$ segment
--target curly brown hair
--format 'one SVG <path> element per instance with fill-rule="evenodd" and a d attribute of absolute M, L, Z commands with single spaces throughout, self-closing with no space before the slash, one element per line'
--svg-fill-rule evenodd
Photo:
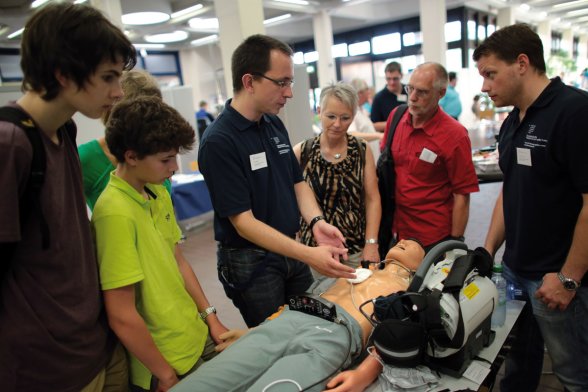
<path fill-rule="evenodd" d="M 138 97 L 133 100 L 124 100 L 115 106 L 106 125 L 106 141 L 109 149 L 119 162 L 124 162 L 124 154 L 128 151 L 134 151 L 139 159 L 161 152 L 175 150 L 182 152 L 191 150 L 195 142 L 195 132 L 191 125 L 182 117 L 180 113 L 157 97 Z"/>

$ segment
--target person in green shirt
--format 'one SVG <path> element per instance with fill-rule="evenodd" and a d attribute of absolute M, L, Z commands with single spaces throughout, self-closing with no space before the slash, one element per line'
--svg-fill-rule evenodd
<path fill-rule="evenodd" d="M 177 244 L 181 234 L 175 219 L 170 195 L 161 184 L 178 168 L 176 158 L 178 153 L 191 148 L 195 140 L 194 130 L 180 114 L 157 97 L 139 97 L 132 100 L 123 100 L 114 107 L 106 127 L 106 142 L 111 153 L 117 159 L 117 167 L 110 175 L 110 181 L 98 199 L 92 215 L 92 226 L 95 235 L 100 277 L 109 324 L 129 353 L 132 390 L 166 391 L 181 378 L 215 355 L 214 345 L 222 342 L 220 335 L 227 330 L 217 317 L 189 264 L 182 255 Z"/>
<path fill-rule="evenodd" d="M 88 207 L 93 210 L 98 198 L 108 183 L 110 178 L 110 172 L 115 169 L 117 162 L 115 157 L 111 154 L 105 140 L 105 136 L 77 146 L 82 167 L 83 179 L 84 193 Z M 153 96 L 162 98 L 162 94 L 157 80 L 147 72 L 143 70 L 130 70 L 123 73 L 121 80 L 121 85 L 124 95 L 123 99 L 134 99 L 140 96 Z M 171 181 L 167 178 L 163 184 L 171 195 Z M 106 111 L 102 117 L 103 124 L 106 124 L 110 115 L 110 111 Z"/>

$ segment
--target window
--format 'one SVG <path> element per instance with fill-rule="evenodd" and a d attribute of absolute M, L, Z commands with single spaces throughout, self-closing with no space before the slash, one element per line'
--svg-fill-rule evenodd
<path fill-rule="evenodd" d="M 370 53 L 370 42 L 368 41 L 362 41 L 364 42 L 360 42 L 348 45 L 349 55 L 351 56 L 355 56 Z"/>
<path fill-rule="evenodd" d="M 304 56 L 303 52 L 295 52 L 293 56 L 293 63 L 296 64 L 304 64 Z"/>
<path fill-rule="evenodd" d="M 23 78 L 23 74 L 20 65 L 20 54 L 0 54 L 0 77 L 2 81 L 21 81 Z"/>
<path fill-rule="evenodd" d="M 455 49 L 450 49 L 446 51 L 446 69 L 448 70 L 452 70 L 454 71 L 462 68 L 462 61 L 461 54 L 462 56 L 462 51 L 459 47 Z"/>
<path fill-rule="evenodd" d="M 305 63 L 309 63 L 318 61 L 318 51 L 312 51 L 310 52 L 304 53 L 303 57 Z"/>
<path fill-rule="evenodd" d="M 411 46 L 415 45 L 422 44 L 422 32 L 418 31 L 420 32 L 412 32 L 403 34 L 403 45 L 406 46 Z"/>
<path fill-rule="evenodd" d="M 445 24 L 444 30 L 445 34 L 445 38 L 446 42 L 452 42 L 461 40 L 461 22 L 459 21 L 452 21 L 454 22 L 449 22 Z"/>
<path fill-rule="evenodd" d="M 374 37 L 372 39 L 373 50 L 372 51 L 373 54 L 380 54 L 394 52 L 401 50 L 400 33 L 393 33 Z"/>
<path fill-rule="evenodd" d="M 334 58 L 343 57 L 347 57 L 348 55 L 348 51 L 346 42 L 341 44 L 333 45 L 331 49 L 333 59 Z"/>

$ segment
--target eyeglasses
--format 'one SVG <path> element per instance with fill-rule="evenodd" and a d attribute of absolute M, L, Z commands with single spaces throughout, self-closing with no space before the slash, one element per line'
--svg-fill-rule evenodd
<path fill-rule="evenodd" d="M 268 80 L 272 82 L 281 88 L 290 87 L 294 84 L 294 79 L 288 79 L 278 80 L 268 77 L 267 76 L 260 73 L 254 72 L 253 71 L 252 75 L 261 77 Z"/>
<path fill-rule="evenodd" d="M 386 81 L 393 81 L 397 82 L 401 80 L 401 77 L 386 77 Z"/>
<path fill-rule="evenodd" d="M 429 90 L 417 89 L 410 85 L 406 85 L 405 88 L 405 92 L 410 96 L 414 91 L 418 99 L 419 98 L 423 98 L 427 96 L 428 96 L 431 91 L 432 90 Z"/>

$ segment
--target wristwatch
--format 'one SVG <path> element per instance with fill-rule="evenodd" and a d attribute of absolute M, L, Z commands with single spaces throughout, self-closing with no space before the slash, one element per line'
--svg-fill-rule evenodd
<path fill-rule="evenodd" d="M 216 314 L 217 312 L 216 308 L 214 306 L 210 306 L 201 312 L 199 314 L 202 320 L 204 320 L 211 314 Z"/>
<path fill-rule="evenodd" d="M 378 240 L 374 238 L 370 238 L 365 240 L 365 244 L 378 244 Z"/>
<path fill-rule="evenodd" d="M 558 271 L 557 276 L 565 289 L 569 291 L 575 291 L 580 287 L 581 283 L 574 280 L 574 279 L 566 277 L 560 272 L 559 273 Z"/>

